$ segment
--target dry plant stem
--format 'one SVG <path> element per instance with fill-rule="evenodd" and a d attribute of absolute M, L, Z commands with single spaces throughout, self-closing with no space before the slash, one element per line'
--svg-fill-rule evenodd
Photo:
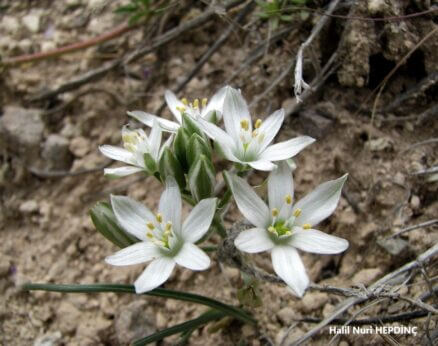
<path fill-rule="evenodd" d="M 88 40 L 72 44 L 62 47 L 45 52 L 40 52 L 32 54 L 28 54 L 15 57 L 7 58 L 1 62 L 5 66 L 13 66 L 29 62 L 33 62 L 49 58 L 53 58 L 65 54 L 91 47 L 118 37 L 138 27 L 125 24 L 122 24 L 115 29 L 109 32 Z"/>
<path fill-rule="evenodd" d="M 411 175 L 424 175 L 438 173 L 438 166 L 436 166 L 426 169 L 411 173 Z"/>
<path fill-rule="evenodd" d="M 339 316 L 355 305 L 362 303 L 375 296 L 383 290 L 385 284 L 396 277 L 411 270 L 419 267 L 420 263 L 425 262 L 438 254 L 438 243 L 417 257 L 417 260 L 408 263 L 396 270 L 386 275 L 368 288 L 371 293 L 371 296 L 358 297 L 350 298 L 338 304 L 337 309 L 328 317 L 322 321 L 314 328 L 293 342 L 291 345 L 300 345 L 313 336 Z"/>
<path fill-rule="evenodd" d="M 429 144 L 438 143 L 438 138 L 432 138 L 430 139 L 416 143 L 412 145 L 399 153 L 402 154 L 406 153 L 406 152 L 418 147 L 421 146 Z"/>
<path fill-rule="evenodd" d="M 359 108 L 360 111 L 363 105 L 367 102 L 372 95 L 378 90 L 373 106 L 371 117 L 371 121 L 373 122 L 377 106 L 378 101 L 380 98 L 382 92 L 388 81 L 401 65 L 403 65 L 412 54 L 426 41 L 431 37 L 438 31 L 438 26 L 434 29 L 425 36 L 407 53 L 385 77 L 382 81 L 365 100 Z"/>
<path fill-rule="evenodd" d="M 254 9 L 255 5 L 255 1 L 250 1 L 237 15 L 235 19 L 215 42 L 202 56 L 195 66 L 182 82 L 179 84 L 175 90 L 175 94 L 180 93 L 186 86 L 197 74 L 216 51 L 220 49 L 227 40 L 231 33 L 235 30 L 236 26 L 244 20 L 247 15 L 251 13 Z M 160 106 L 156 114 L 160 116 L 166 105 L 164 101 Z"/>
<path fill-rule="evenodd" d="M 131 53 L 127 53 L 126 55 L 111 62 L 99 68 L 91 70 L 84 74 L 72 80 L 65 83 L 54 89 L 30 97 L 29 101 L 38 101 L 53 97 L 61 93 L 75 89 L 87 83 L 98 80 L 104 76 L 110 71 L 123 64 L 129 63 L 143 56 L 172 41 L 185 32 L 204 24 L 210 20 L 215 16 L 216 12 L 215 8 L 210 8 L 198 17 L 192 20 L 188 21 L 169 31 L 155 38 L 151 44 L 140 48 Z M 243 0 L 233 0 L 227 2 L 224 6 L 227 11 L 239 5 L 245 1 Z"/>
<path fill-rule="evenodd" d="M 422 223 L 404 228 L 398 232 L 392 235 L 387 237 L 386 239 L 390 239 L 401 235 L 408 232 L 421 228 L 431 226 L 438 223 L 438 219 L 434 219 Z"/>

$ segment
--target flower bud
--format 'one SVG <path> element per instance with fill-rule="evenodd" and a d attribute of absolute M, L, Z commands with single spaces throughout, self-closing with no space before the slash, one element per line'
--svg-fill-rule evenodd
<path fill-rule="evenodd" d="M 157 170 L 157 163 L 150 153 L 145 153 L 143 156 L 146 168 L 149 174 L 154 174 Z"/>
<path fill-rule="evenodd" d="M 186 158 L 189 168 L 193 165 L 193 164 L 200 156 L 201 155 L 205 155 L 210 161 L 211 155 L 212 155 L 211 150 L 206 140 L 197 134 L 193 134 L 190 138 L 187 149 L 186 154 Z"/>
<path fill-rule="evenodd" d="M 202 132 L 199 128 L 194 119 L 185 113 L 183 113 L 182 116 L 182 120 L 183 120 L 182 124 L 183 128 L 187 130 L 190 136 L 191 135 L 195 133 L 201 136 L 202 138 L 203 134 Z"/>
<path fill-rule="evenodd" d="M 180 163 L 185 172 L 188 172 L 189 166 L 187 162 L 186 155 L 189 142 L 190 138 L 190 134 L 189 133 L 185 128 L 181 127 L 180 127 L 175 138 L 173 145 L 174 152 L 176 157 Z"/>
<path fill-rule="evenodd" d="M 182 190 L 186 185 L 184 173 L 182 168 L 179 162 L 175 156 L 169 148 L 166 148 L 163 153 L 160 159 L 159 164 L 159 172 L 162 177 L 173 176 L 177 182 Z"/>
<path fill-rule="evenodd" d="M 206 155 L 201 154 L 191 167 L 188 176 L 189 187 L 193 197 L 198 201 L 213 196 L 216 181 L 215 178 L 215 172 L 214 167 L 210 159 L 205 156 Z"/>

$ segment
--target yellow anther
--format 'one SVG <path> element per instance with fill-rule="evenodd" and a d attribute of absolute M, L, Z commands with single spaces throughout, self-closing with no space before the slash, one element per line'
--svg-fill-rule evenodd
<path fill-rule="evenodd" d="M 165 227 L 165 233 L 170 233 L 172 229 L 172 222 L 168 221 Z"/>
<path fill-rule="evenodd" d="M 208 100 L 207 98 L 203 98 L 202 101 L 202 107 L 206 107 Z"/>
<path fill-rule="evenodd" d="M 298 208 L 294 211 L 293 216 L 298 217 L 301 215 L 302 211 L 300 208 Z"/>
<path fill-rule="evenodd" d="M 186 107 L 189 103 L 187 99 L 188 98 L 182 98 L 181 101 Z"/>
<path fill-rule="evenodd" d="M 292 196 L 290 195 L 286 195 L 285 200 L 286 203 L 290 205 L 292 202 Z"/>
<path fill-rule="evenodd" d="M 273 217 L 275 217 L 279 215 L 279 210 L 277 208 L 273 208 L 271 212 Z"/>
<path fill-rule="evenodd" d="M 124 145 L 125 149 L 129 150 L 127 151 L 135 152 L 137 148 L 136 147 L 134 144 L 128 142 L 127 144 L 125 141 Z"/>
<path fill-rule="evenodd" d="M 180 112 L 182 113 L 185 112 L 186 108 L 185 106 L 177 106 L 176 109 Z"/>
<path fill-rule="evenodd" d="M 195 99 L 193 102 L 193 107 L 194 109 L 198 109 L 199 107 L 199 99 Z"/>
<path fill-rule="evenodd" d="M 147 221 L 147 227 L 151 230 L 153 230 L 155 228 L 153 223 L 149 221 L 148 223 Z"/>
<path fill-rule="evenodd" d="M 258 133 L 255 129 L 252 133 L 252 137 L 255 138 L 258 134 Z"/>
<path fill-rule="evenodd" d="M 256 129 L 260 127 L 262 123 L 262 120 L 261 119 L 257 119 L 254 126 Z"/>
<path fill-rule="evenodd" d="M 302 227 L 303 229 L 307 230 L 311 228 L 311 225 L 307 223 L 305 224 L 303 224 Z"/>
<path fill-rule="evenodd" d="M 241 128 L 245 130 L 246 132 L 249 128 L 249 121 L 246 119 L 242 119 L 240 122 Z"/>
<path fill-rule="evenodd" d="M 157 214 L 156 215 L 156 219 L 160 224 L 162 221 L 162 215 L 163 214 L 159 213 Z"/>
<path fill-rule="evenodd" d="M 148 238 L 152 239 L 153 238 L 153 234 L 149 232 L 148 231 L 147 236 Z"/>
<path fill-rule="evenodd" d="M 268 229 L 268 231 L 272 233 L 276 233 L 276 231 L 274 227 L 272 226 L 271 225 Z"/>

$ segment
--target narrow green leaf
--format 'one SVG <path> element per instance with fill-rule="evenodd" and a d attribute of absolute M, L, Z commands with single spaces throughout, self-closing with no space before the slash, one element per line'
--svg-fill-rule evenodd
<path fill-rule="evenodd" d="M 238 308 L 231 306 L 210 298 L 195 294 L 161 288 L 157 288 L 143 294 L 145 295 L 173 299 L 191 302 L 211 307 L 226 314 L 234 317 L 246 323 L 252 324 L 256 323 L 255 319 L 242 310 Z M 30 283 L 23 285 L 23 290 L 38 290 L 54 292 L 75 293 L 92 293 L 103 292 L 126 293 L 131 293 L 135 294 L 135 289 L 133 285 L 119 284 L 89 284 L 85 285 L 73 284 L 35 284 Z"/>
<path fill-rule="evenodd" d="M 187 332 L 191 330 L 196 329 L 212 321 L 220 319 L 226 316 L 226 314 L 219 311 L 211 310 L 204 313 L 197 318 L 193 319 L 171 327 L 160 331 L 144 338 L 134 341 L 132 345 L 135 346 L 142 346 L 154 342 L 161 340 L 166 337 L 174 334 Z"/>
<path fill-rule="evenodd" d="M 138 240 L 120 228 L 118 224 L 115 216 L 109 203 L 103 202 L 99 202 L 89 211 L 92 221 L 96 228 L 103 236 L 116 245 L 121 248 L 123 248 L 138 242 Z"/>

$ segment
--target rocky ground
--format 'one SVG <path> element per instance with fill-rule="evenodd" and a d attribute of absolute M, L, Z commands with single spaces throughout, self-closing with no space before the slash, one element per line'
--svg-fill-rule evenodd
<path fill-rule="evenodd" d="M 103 258 L 117 249 L 94 230 L 87 211 L 98 201 L 107 199 L 110 193 L 126 194 L 153 207 L 162 188 L 154 179 L 135 176 L 113 181 L 105 180 L 101 169 L 107 160 L 97 151 L 100 144 L 120 144 L 120 127 L 128 122 L 126 110 L 141 109 L 154 113 L 160 108 L 165 88 L 175 89 L 237 12 L 238 8 L 180 37 L 175 41 L 94 82 L 45 100 L 31 102 L 30 98 L 110 61 L 147 40 L 148 30 L 140 28 L 104 44 L 52 59 L 3 68 L 0 80 L 0 132 L 0 235 L 0 343 L 4 345 L 125 345 L 134 339 L 198 316 L 205 307 L 157 298 L 110 294 L 67 294 L 20 291 L 24 282 L 79 283 L 132 283 L 143 266 L 119 268 L 106 265 Z M 432 19 L 428 16 L 404 21 L 383 23 L 338 19 L 329 21 L 304 62 L 304 78 L 311 80 L 338 45 L 341 65 L 299 111 L 290 115 L 279 139 L 302 134 L 314 136 L 319 140 L 296 158 L 298 168 L 294 177 L 298 198 L 322 182 L 349 173 L 346 191 L 335 214 L 320 226 L 323 230 L 349 240 L 351 247 L 341 256 L 302 255 L 311 278 L 315 283 L 346 287 L 369 284 L 417 257 L 437 242 L 436 226 L 418 228 L 386 243 L 381 240 L 408 226 L 435 219 L 438 213 L 436 176 L 411 174 L 437 165 L 437 141 L 415 146 L 436 137 L 438 125 L 436 108 L 437 40 L 433 38 L 424 42 L 398 70 L 384 88 L 373 122 L 370 117 L 374 96 L 366 101 L 367 96 L 416 43 L 437 26 Z M 2 58 L 52 49 L 103 34 L 126 19 L 112 12 L 121 2 L 70 0 L 63 2 L 1 2 L 0 45 Z M 233 322 L 214 332 L 208 327 L 195 331 L 189 345 L 244 345 L 287 344 L 312 328 L 314 324 L 295 321 L 307 317 L 328 317 L 344 297 L 317 291 L 308 292 L 302 300 L 296 298 L 281 284 L 260 283 L 261 307 L 249 309 L 260 322 L 257 328 Z M 246 59 L 250 51 L 269 35 L 266 23 L 253 14 L 230 36 L 223 47 L 210 58 L 181 94 L 191 98 L 211 96 Z M 256 99 L 285 68 L 320 17 L 299 14 L 293 24 L 293 30 L 266 51 L 263 57 L 229 82 L 240 89 L 249 101 Z M 237 305 L 236 290 L 243 284 L 238 269 L 221 264 L 212 253 L 213 263 L 209 271 L 198 273 L 177 269 L 164 287 L 198 293 Z M 341 7 L 339 14 L 361 16 L 398 16 L 423 10 L 425 5 L 391 1 L 364 1 L 350 7 Z M 424 317 L 400 324 L 419 326 L 418 336 L 343 335 L 334 342 L 340 345 L 384 344 L 417 345 L 423 343 L 428 318 Z M 293 104 L 292 72 L 276 88 L 253 107 L 254 115 L 261 118 L 280 107 L 290 109 Z M 152 23 L 155 35 L 202 14 L 202 5 L 185 2 L 170 9 L 166 19 Z M 397 314 L 417 309 L 404 301 L 387 299 L 367 308 L 359 318 Z M 425 278 L 416 272 L 398 293 L 415 299 L 430 289 Z M 247 259 L 266 271 L 272 272 L 269 257 L 251 256 Z M 312 339 L 311 345 L 325 345 L 333 336 L 325 329 Z M 432 286 L 437 274 L 436 259 L 426 269 Z M 428 326 L 432 335 L 437 326 L 436 316 L 431 316 Z M 227 220 L 229 226 L 241 217 L 233 210 Z M 266 176 L 254 175 L 250 183 L 259 184 Z M 163 345 L 174 344 L 179 339 L 171 336 Z M 365 306 L 361 305 L 350 310 L 350 317 Z"/>

